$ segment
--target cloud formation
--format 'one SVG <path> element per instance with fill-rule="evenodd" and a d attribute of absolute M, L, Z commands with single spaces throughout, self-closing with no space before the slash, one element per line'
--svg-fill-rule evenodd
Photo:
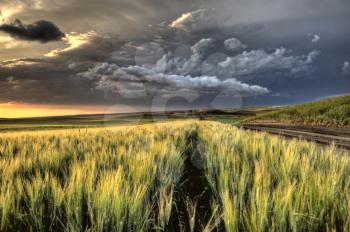
<path fill-rule="evenodd" d="M 256 76 L 264 74 L 274 74 L 279 73 L 292 75 L 310 71 L 313 67 L 311 65 L 317 57 L 319 53 L 318 51 L 311 51 L 308 55 L 294 56 L 290 54 L 291 52 L 284 48 L 278 48 L 272 53 L 268 53 L 264 50 L 253 50 L 248 52 L 244 51 L 243 53 L 233 57 L 227 57 L 226 60 L 219 63 L 218 66 L 221 72 L 225 75 L 233 77 Z"/>
<path fill-rule="evenodd" d="M 313 34 L 312 43 L 316 43 L 320 41 L 320 39 L 321 39 L 319 35 L 315 34 L 314 36 Z"/>
<path fill-rule="evenodd" d="M 160 93 L 169 96 L 173 95 L 178 97 L 178 91 L 186 92 L 192 94 L 201 94 L 205 93 L 218 94 L 224 91 L 227 95 L 234 96 L 254 96 L 269 93 L 268 89 L 255 85 L 250 85 L 240 82 L 233 78 L 222 81 L 213 76 L 197 76 L 193 77 L 188 75 L 186 76 L 182 75 L 161 73 L 154 69 L 141 66 L 118 67 L 118 66 L 114 64 L 102 63 L 85 72 L 78 74 L 81 76 L 89 79 L 95 81 L 96 85 L 96 89 L 114 93 L 126 98 L 138 98 L 148 96 L 153 96 Z"/>
<path fill-rule="evenodd" d="M 341 75 L 344 61 L 348 59 L 349 49 L 348 45 L 349 32 L 342 27 L 349 18 L 348 11 L 341 15 L 335 8 L 350 10 L 350 2 L 342 0 L 326 1 L 317 4 L 317 0 L 300 0 L 298 4 L 285 0 L 268 0 L 226 1 L 192 0 L 190 6 L 187 2 L 148 0 L 103 0 L 99 1 L 87 0 L 2 0 L 0 5 L 6 24 L 18 17 L 26 22 L 35 22 L 38 18 L 51 19 L 67 33 L 59 43 L 39 44 L 17 40 L 2 32 L 0 39 L 0 76 L 5 77 L 13 76 L 15 82 L 0 80 L 0 99 L 27 101 L 34 99 L 39 102 L 81 102 L 88 105 L 93 101 L 102 104 L 117 102 L 122 98 L 104 99 L 104 91 L 95 90 L 111 88 L 108 92 L 116 92 L 125 96 L 145 96 L 149 93 L 166 92 L 188 95 L 195 93 L 203 93 L 202 105 L 211 101 L 205 94 L 209 92 L 215 94 L 223 89 L 212 88 L 208 91 L 205 85 L 193 91 L 194 83 L 206 80 L 202 77 L 216 78 L 219 84 L 231 79 L 249 86 L 259 85 L 271 90 L 272 94 L 243 99 L 245 103 L 253 105 L 263 102 L 269 104 L 288 104 L 290 99 L 305 100 L 306 96 L 327 94 L 325 92 L 349 91 L 348 78 L 332 79 Z M 119 72 L 125 72 L 130 77 L 145 73 L 149 76 L 156 76 L 160 81 L 138 78 L 143 81 L 116 81 L 108 75 L 102 81 L 86 78 L 76 78 L 78 73 L 86 72 L 102 63 L 116 65 Z M 189 89 L 160 80 L 170 80 L 170 76 L 184 84 L 189 80 Z M 311 48 L 316 46 L 324 55 L 317 59 L 318 51 L 309 52 Z M 143 98 L 129 104 L 148 105 Z M 312 45 L 311 40 L 323 41 Z M 308 86 L 314 86 L 314 91 L 309 91 Z M 29 97 L 35 92 L 35 98 Z"/>
<path fill-rule="evenodd" d="M 191 47 L 191 54 L 188 58 L 178 57 L 170 53 L 166 54 L 160 59 L 156 63 L 153 68 L 159 72 L 171 74 L 198 76 L 202 75 L 215 76 L 222 80 L 227 78 L 248 79 L 264 76 L 267 74 L 277 74 L 281 76 L 291 76 L 304 75 L 313 71 L 313 64 L 320 53 L 321 52 L 315 50 L 303 55 L 292 55 L 293 51 L 283 48 L 279 48 L 270 53 L 262 49 L 247 51 L 241 53 L 234 56 L 212 54 L 219 57 L 216 59 L 208 53 L 209 48 L 216 42 L 212 39 L 208 38 L 199 41 Z M 232 42 L 233 40 L 225 44 L 231 43 L 237 45 L 237 41 Z M 239 42 L 243 48 L 244 47 L 243 43 Z"/>
<path fill-rule="evenodd" d="M 224 43 L 225 48 L 231 51 L 238 51 L 244 49 L 246 49 L 248 46 L 242 43 L 239 39 L 235 38 L 232 38 L 225 40 Z"/>
<path fill-rule="evenodd" d="M 45 56 L 52 57 L 57 56 L 60 54 L 71 51 L 75 49 L 77 49 L 86 44 L 91 43 L 92 40 L 98 36 L 96 32 L 94 31 L 88 31 L 90 32 L 82 33 L 76 33 L 74 32 L 66 34 L 64 38 L 63 39 L 66 44 L 69 46 L 63 49 L 55 49 L 51 51 L 47 54 L 45 54 Z"/>
<path fill-rule="evenodd" d="M 222 95 L 246 97 L 261 95 L 269 93 L 267 88 L 256 85 L 251 85 L 241 82 L 234 78 L 229 78 L 221 81 L 217 76 L 202 75 L 201 72 L 202 63 L 205 59 L 207 51 L 214 42 L 214 39 L 206 38 L 200 40 L 190 48 L 191 54 L 188 58 L 176 57 L 170 53 L 166 54 L 153 64 L 149 63 L 130 65 L 125 67 L 110 63 L 100 63 L 86 71 L 78 74 L 78 76 L 86 78 L 93 82 L 96 89 L 108 93 L 116 94 L 125 98 L 133 99 L 138 98 L 151 98 L 155 96 L 162 96 L 164 97 L 179 96 L 180 91 L 182 96 L 186 97 L 203 95 L 207 94 L 212 95 Z"/>
<path fill-rule="evenodd" d="M 189 48 L 190 52 L 189 57 L 185 57 L 177 56 L 171 53 L 165 54 L 157 61 L 153 67 L 158 72 L 166 73 L 171 74 L 175 74 L 187 76 L 187 75 L 196 76 L 201 75 L 202 68 L 202 64 L 207 54 L 207 50 L 214 44 L 214 40 L 210 38 L 204 38 L 199 41 Z"/>
<path fill-rule="evenodd" d="M 342 74 L 345 75 L 350 75 L 350 62 L 346 61 L 345 61 L 342 68 Z"/>
<path fill-rule="evenodd" d="M 18 19 L 13 22 L 14 23 L 0 25 L 0 31 L 7 33 L 14 38 L 22 40 L 33 41 L 37 41 L 43 43 L 54 41 L 58 41 L 62 39 L 65 35 L 56 25 L 49 21 L 41 20 L 36 22 L 32 24 L 25 25 Z"/>

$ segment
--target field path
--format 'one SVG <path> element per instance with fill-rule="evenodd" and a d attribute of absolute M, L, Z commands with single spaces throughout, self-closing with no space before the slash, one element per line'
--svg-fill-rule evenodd
<path fill-rule="evenodd" d="M 250 130 L 263 131 L 273 134 L 275 134 L 291 138 L 299 138 L 315 142 L 321 144 L 328 145 L 333 143 L 338 147 L 350 150 L 350 128 L 330 128 L 313 126 L 295 125 L 276 123 L 250 123 L 242 125 L 242 128 Z"/>

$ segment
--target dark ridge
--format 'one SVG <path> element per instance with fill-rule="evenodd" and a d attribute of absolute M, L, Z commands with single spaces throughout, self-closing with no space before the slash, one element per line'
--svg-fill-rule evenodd
<path fill-rule="evenodd" d="M 189 217 L 186 204 L 186 201 L 196 202 L 196 211 L 194 231 L 198 232 L 203 231 L 203 227 L 208 223 L 212 214 L 211 203 L 213 199 L 213 193 L 210 188 L 203 170 L 204 161 L 197 149 L 198 137 L 197 132 L 192 132 L 188 138 L 187 148 L 183 155 L 184 156 L 185 164 L 183 175 L 180 181 L 181 184 L 177 187 L 174 194 L 175 204 L 167 227 L 165 231 L 175 232 L 176 231 L 190 231 Z M 216 231 L 224 231 L 222 224 Z"/>

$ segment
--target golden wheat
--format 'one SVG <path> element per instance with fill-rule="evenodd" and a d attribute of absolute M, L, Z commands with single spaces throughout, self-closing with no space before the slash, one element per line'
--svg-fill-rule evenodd
<path fill-rule="evenodd" d="M 163 231 L 168 228 L 170 219 L 176 205 L 174 195 L 184 171 L 184 151 L 188 149 L 190 137 L 198 140 L 196 144 L 201 155 L 206 176 L 213 194 L 212 215 L 209 221 L 204 223 L 201 229 L 207 232 L 212 231 L 221 226 L 221 220 L 226 231 L 350 231 L 350 159 L 348 153 L 339 151 L 334 147 L 319 147 L 313 143 L 296 140 L 288 140 L 262 133 L 244 131 L 228 125 L 210 122 L 187 121 L 139 126 L 63 130 L 10 133 L 0 134 L 0 231 L 147 231 L 152 230 Z M 186 199 L 190 230 L 197 230 L 195 221 L 200 219 L 195 199 Z"/>
<path fill-rule="evenodd" d="M 175 125 L 147 126 L 129 128 L 125 127 L 115 128 L 13 133 L 2 134 L 0 138 L 0 188 L 0 215 L 2 231 L 50 231 L 145 231 L 154 227 L 161 228 L 165 227 L 169 219 L 172 206 L 172 187 L 180 180 L 183 166 L 182 152 L 185 147 L 186 139 L 182 136 L 191 127 L 180 123 Z M 153 214 L 157 199 L 161 202 L 165 200 L 165 205 L 159 204 L 159 221 L 153 220 Z"/>
<path fill-rule="evenodd" d="M 350 213 L 349 208 L 350 194 L 349 190 L 350 182 L 350 161 L 349 154 L 338 150 L 334 147 L 321 148 L 312 143 L 295 140 L 288 141 L 276 136 L 272 136 L 265 133 L 247 132 L 233 127 L 215 123 L 202 123 L 200 127 L 200 149 L 206 160 L 206 175 L 215 193 L 217 202 L 222 202 L 222 210 L 225 227 L 227 231 L 349 231 Z"/>

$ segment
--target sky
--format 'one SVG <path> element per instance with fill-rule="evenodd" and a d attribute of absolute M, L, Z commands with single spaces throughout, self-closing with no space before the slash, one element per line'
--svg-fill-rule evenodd
<path fill-rule="evenodd" d="M 198 0 L 99 0 L 0 0 L 0 117 L 12 117 L 86 113 L 127 112 L 209 108 L 237 108 L 251 106 L 271 106 L 293 104 L 320 99 L 325 97 L 350 93 L 350 32 L 348 25 L 350 18 L 350 1 L 346 0 Z"/>

